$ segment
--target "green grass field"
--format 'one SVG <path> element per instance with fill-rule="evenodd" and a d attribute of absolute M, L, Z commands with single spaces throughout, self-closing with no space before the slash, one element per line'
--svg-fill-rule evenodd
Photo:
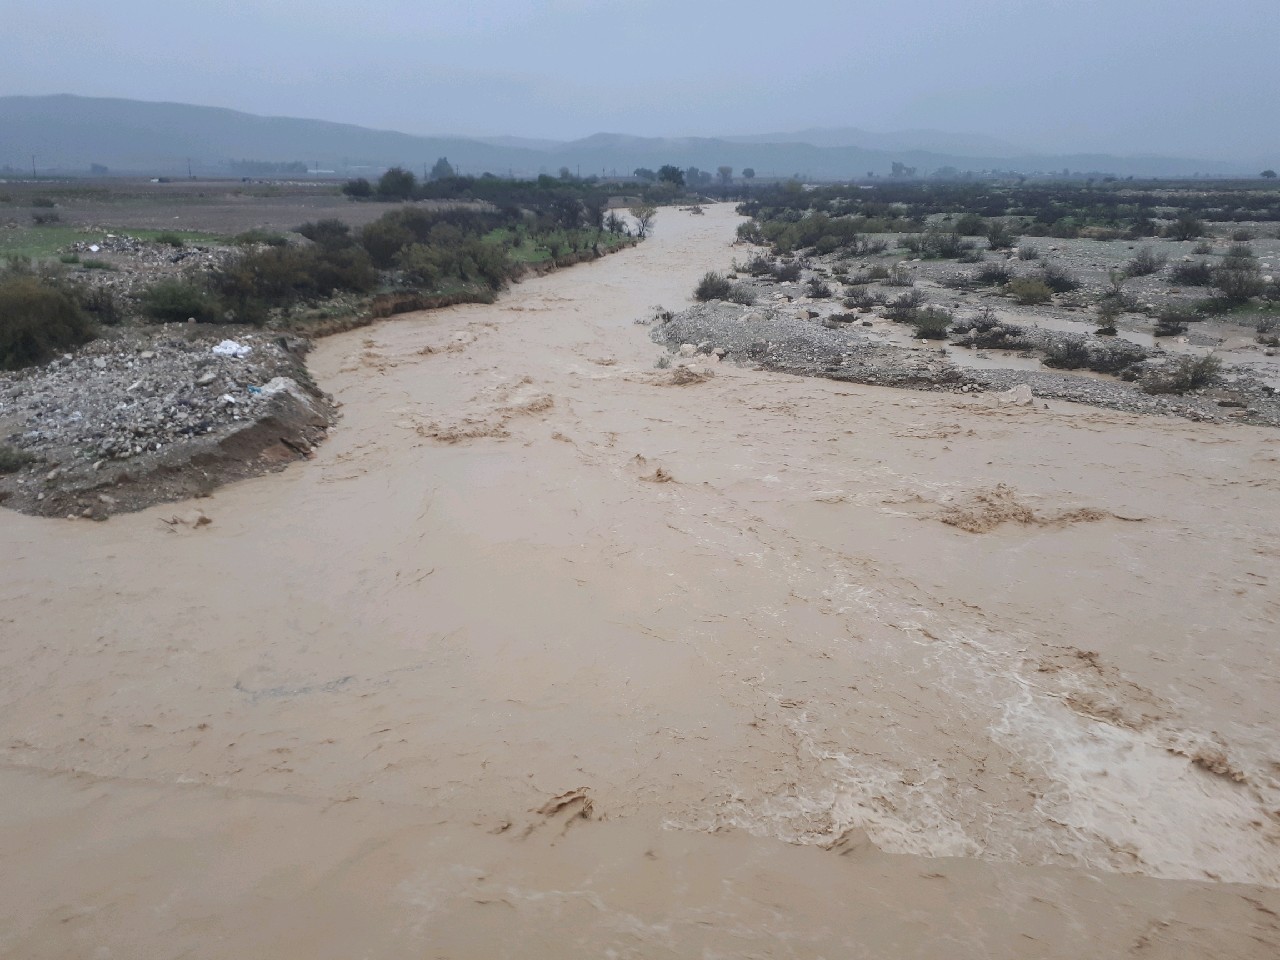
<path fill-rule="evenodd" d="M 107 234 L 126 235 L 145 240 L 153 240 L 162 235 L 174 234 L 182 238 L 185 243 L 194 244 L 226 242 L 225 238 L 210 234 L 191 231 L 148 229 L 92 229 L 63 225 L 34 226 L 0 229 L 0 258 L 15 256 L 28 257 L 35 260 L 54 259 L 63 249 L 75 242 L 100 240 Z"/>

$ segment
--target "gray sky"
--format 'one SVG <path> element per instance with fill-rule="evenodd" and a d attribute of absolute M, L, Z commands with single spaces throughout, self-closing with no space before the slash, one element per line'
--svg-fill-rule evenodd
<path fill-rule="evenodd" d="M 495 0 L 482 4 L 374 0 L 366 4 L 328 0 L 49 0 L 41 3 L 1 0 L 0 94 L 70 93 L 196 103 L 270 114 L 326 119 L 409 132 L 573 138 L 601 131 L 654 135 L 713 135 L 842 125 L 885 131 L 921 127 L 998 136 L 1036 150 L 1170 153 L 1228 159 L 1274 159 L 1280 152 L 1280 7 L 1275 0 L 875 0 L 800 4 L 682 0 Z"/>

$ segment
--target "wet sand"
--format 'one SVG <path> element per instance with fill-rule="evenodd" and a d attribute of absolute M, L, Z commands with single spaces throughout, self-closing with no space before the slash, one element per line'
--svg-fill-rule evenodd
<path fill-rule="evenodd" d="M 0 956 L 17 958 L 786 957 L 1275 957 L 1280 950 L 1280 778 L 1274 657 L 1280 606 L 1280 432 L 1133 416 L 1063 403 L 1019 407 L 724 367 L 707 381 L 676 387 L 635 317 L 684 304 L 699 275 L 732 259 L 733 213 L 714 206 L 702 217 L 662 210 L 654 237 L 637 249 L 520 284 L 498 302 L 413 315 L 323 341 L 311 362 L 319 382 L 343 404 L 343 419 L 313 460 L 194 501 L 92 524 L 0 514 Z"/>

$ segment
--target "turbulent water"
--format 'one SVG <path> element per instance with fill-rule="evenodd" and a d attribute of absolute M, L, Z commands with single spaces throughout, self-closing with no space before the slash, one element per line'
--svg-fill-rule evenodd
<path fill-rule="evenodd" d="M 312 360 L 317 379 L 343 405 L 343 419 L 313 460 L 194 501 L 95 524 L 0 515 L 0 955 L 17 958 L 788 957 L 1275 957 L 1280 949 L 1280 783 L 1274 658 L 1280 608 L 1280 432 L 1129 416 L 1065 404 L 1000 407 L 981 398 L 902 392 L 730 368 L 678 385 L 635 318 L 684 304 L 702 271 L 729 265 L 735 216 L 724 206 L 699 216 L 663 210 L 653 238 L 631 251 L 520 284 L 498 302 L 410 316 L 324 341 Z"/>

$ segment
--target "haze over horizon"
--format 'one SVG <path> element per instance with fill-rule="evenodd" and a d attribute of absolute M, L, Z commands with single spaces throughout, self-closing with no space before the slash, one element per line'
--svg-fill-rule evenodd
<path fill-rule="evenodd" d="M 1280 46 L 1280 28 L 1270 6 L 1254 0 L 1213 8 L 1183 0 L 1047 0 L 1033 5 L 1017 0 L 977 0 L 963 5 L 921 0 L 908 11 L 881 4 L 813 3 L 801 13 L 758 2 L 690 7 L 668 0 L 500 0 L 477 10 L 393 0 L 356 12 L 331 0 L 229 0 L 215 9 L 133 0 L 111 6 L 69 0 L 28 9 L 0 35 L 0 94 L 76 94 L 220 106 L 264 115 L 315 118 L 415 134 L 576 139 L 602 131 L 648 136 L 716 136 L 837 126 L 886 131 L 923 128 L 1007 140 L 1033 152 L 1159 153 L 1251 162 L 1280 154 L 1280 100 L 1271 94 L 1262 72 Z"/>

